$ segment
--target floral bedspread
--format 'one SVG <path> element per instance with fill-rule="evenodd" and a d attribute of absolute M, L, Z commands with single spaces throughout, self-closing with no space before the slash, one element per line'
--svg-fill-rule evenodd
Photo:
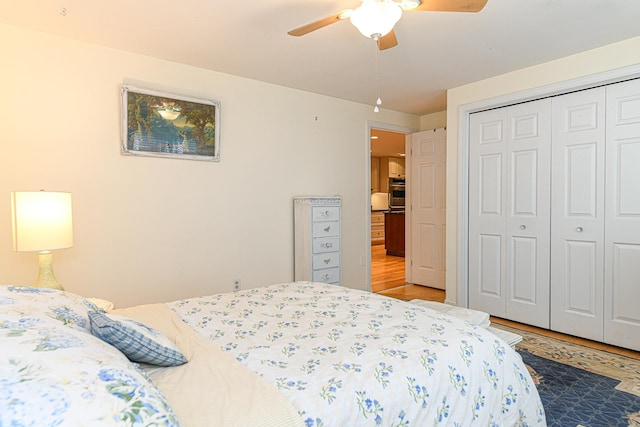
<path fill-rule="evenodd" d="M 142 372 L 129 362 L 119 351 L 91 335 L 88 316 L 89 310 L 98 310 L 96 306 L 78 295 L 50 289 L 8 286 L 0 286 L 0 426 L 152 426 L 177 426 L 179 423 L 164 397 Z"/>
<path fill-rule="evenodd" d="M 502 341 L 484 329 L 474 327 L 463 321 L 419 306 L 370 293 L 337 286 L 306 282 L 297 282 L 168 303 L 170 307 L 188 324 L 235 356 L 237 360 L 270 381 L 294 404 L 308 426 L 362 426 L 373 425 L 396 426 L 541 426 L 546 425 L 544 411 L 534 384 L 519 355 Z"/>

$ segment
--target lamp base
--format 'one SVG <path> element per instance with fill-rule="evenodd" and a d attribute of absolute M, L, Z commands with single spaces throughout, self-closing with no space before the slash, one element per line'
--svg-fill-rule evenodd
<path fill-rule="evenodd" d="M 42 251 L 38 253 L 39 257 L 39 270 L 38 277 L 32 286 L 38 287 L 51 288 L 60 290 L 64 290 L 63 286 L 59 283 L 54 274 L 53 269 L 52 261 L 53 255 L 51 251 Z"/>

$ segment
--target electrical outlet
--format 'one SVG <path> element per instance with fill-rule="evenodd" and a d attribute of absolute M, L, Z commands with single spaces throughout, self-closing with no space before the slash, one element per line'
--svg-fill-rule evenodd
<path fill-rule="evenodd" d="M 239 279 L 235 279 L 233 282 L 233 290 L 235 291 L 239 291 L 241 288 L 241 280 Z"/>

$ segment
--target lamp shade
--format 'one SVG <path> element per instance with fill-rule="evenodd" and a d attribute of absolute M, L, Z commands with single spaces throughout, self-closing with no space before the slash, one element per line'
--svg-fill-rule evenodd
<path fill-rule="evenodd" d="M 351 23 L 366 37 L 373 38 L 382 37 L 390 32 L 401 17 L 403 11 L 398 4 L 392 1 L 386 0 L 363 0 L 363 4 L 352 12 L 350 19 Z"/>
<path fill-rule="evenodd" d="M 47 251 L 57 249 L 73 247 L 72 212 L 71 194 L 67 192 L 53 192 L 39 191 L 37 192 L 11 192 L 13 248 L 16 251 Z"/>

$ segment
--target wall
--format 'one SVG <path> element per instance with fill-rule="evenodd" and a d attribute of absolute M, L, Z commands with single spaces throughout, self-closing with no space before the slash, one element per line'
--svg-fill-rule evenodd
<path fill-rule="evenodd" d="M 460 108 L 466 105 L 498 97 L 505 97 L 511 94 L 520 94 L 523 99 L 527 98 L 533 89 L 556 85 L 563 82 L 629 66 L 640 63 L 640 37 L 638 37 L 524 69 L 448 90 L 447 98 L 447 201 L 446 269 L 447 273 L 446 282 L 447 302 L 457 303 L 458 299 L 457 291 L 458 253 L 458 149 L 463 137 L 459 132 L 459 116 Z"/>
<path fill-rule="evenodd" d="M 293 195 L 341 195 L 343 199 L 343 284 L 365 290 L 369 268 L 363 264 L 369 249 L 365 217 L 369 214 L 367 120 L 418 128 L 420 117 L 387 111 L 374 114 L 370 106 L 340 100 L 13 27 L 0 24 L 0 38 L 11 43 L 3 43 L 3 66 L 0 72 L 2 132 L 0 166 L 0 284 L 30 284 L 36 278 L 37 254 L 12 252 L 11 244 L 10 192 L 46 189 L 73 193 L 75 247 L 54 252 L 55 274 L 68 291 L 112 300 L 119 306 L 168 300 L 231 290 L 233 279 L 241 279 L 243 289 L 293 280 Z M 124 156 L 120 155 L 120 86 L 123 82 L 153 89 L 221 101 L 221 161 L 217 163 Z"/>
<path fill-rule="evenodd" d="M 447 123 L 447 110 L 438 112 L 425 115 L 420 117 L 420 130 L 423 131 L 442 128 L 446 127 Z"/>

